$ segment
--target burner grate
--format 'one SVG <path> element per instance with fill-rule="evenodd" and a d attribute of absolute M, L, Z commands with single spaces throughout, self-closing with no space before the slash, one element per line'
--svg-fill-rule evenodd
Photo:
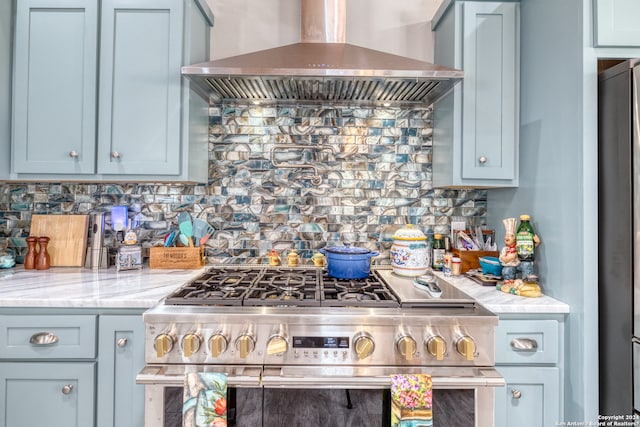
<path fill-rule="evenodd" d="M 214 267 L 176 290 L 165 299 L 165 304 L 174 305 L 281 306 L 313 306 L 342 307 L 356 306 L 373 307 L 399 307 L 399 302 L 381 277 L 375 271 L 366 279 L 337 279 L 329 276 L 320 268 L 278 268 L 256 267 Z"/>
<path fill-rule="evenodd" d="M 374 271 L 369 277 L 362 279 L 338 279 L 331 277 L 326 274 L 322 276 L 322 306 L 332 306 L 336 307 L 351 306 L 380 307 L 399 307 L 399 303 L 397 299 L 389 289 L 383 280 Z"/>

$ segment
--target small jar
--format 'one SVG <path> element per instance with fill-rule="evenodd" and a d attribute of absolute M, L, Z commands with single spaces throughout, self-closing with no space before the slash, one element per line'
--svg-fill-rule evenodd
<path fill-rule="evenodd" d="M 458 257 L 452 257 L 451 261 L 452 265 L 451 272 L 452 276 L 459 276 L 461 273 L 461 259 Z"/>

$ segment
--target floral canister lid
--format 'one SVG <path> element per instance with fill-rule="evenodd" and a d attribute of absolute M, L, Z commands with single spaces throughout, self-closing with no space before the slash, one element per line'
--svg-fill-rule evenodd
<path fill-rule="evenodd" d="M 407 224 L 406 226 L 397 230 L 392 237 L 392 239 L 399 240 L 408 240 L 419 241 L 426 240 L 425 234 L 421 232 L 418 228 L 416 228 L 411 224 Z"/>

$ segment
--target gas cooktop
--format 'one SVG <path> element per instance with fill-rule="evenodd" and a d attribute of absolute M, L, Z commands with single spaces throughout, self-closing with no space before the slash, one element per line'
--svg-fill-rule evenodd
<path fill-rule="evenodd" d="M 443 292 L 441 296 L 436 297 L 412 285 L 412 278 L 396 275 L 391 269 L 374 269 L 368 277 L 363 279 L 341 279 L 330 277 L 324 269 L 313 267 L 226 266 L 211 267 L 198 277 L 188 282 L 166 297 L 164 305 L 211 306 L 235 306 L 312 307 L 378 307 L 382 308 L 439 306 L 447 305 L 466 306 L 476 303 L 467 295 L 443 281 L 437 281 Z"/>

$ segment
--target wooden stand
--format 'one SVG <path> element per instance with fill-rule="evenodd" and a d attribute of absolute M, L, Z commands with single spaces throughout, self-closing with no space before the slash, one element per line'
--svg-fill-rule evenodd
<path fill-rule="evenodd" d="M 499 251 L 464 251 L 456 249 L 451 250 L 455 256 L 461 258 L 461 272 L 464 273 L 472 269 L 476 269 L 480 268 L 479 259 L 481 257 L 487 256 L 498 257 L 499 255 Z"/>
<path fill-rule="evenodd" d="M 149 268 L 153 269 L 197 269 L 201 268 L 205 265 L 204 254 L 204 246 L 199 247 L 154 247 L 150 248 Z"/>

